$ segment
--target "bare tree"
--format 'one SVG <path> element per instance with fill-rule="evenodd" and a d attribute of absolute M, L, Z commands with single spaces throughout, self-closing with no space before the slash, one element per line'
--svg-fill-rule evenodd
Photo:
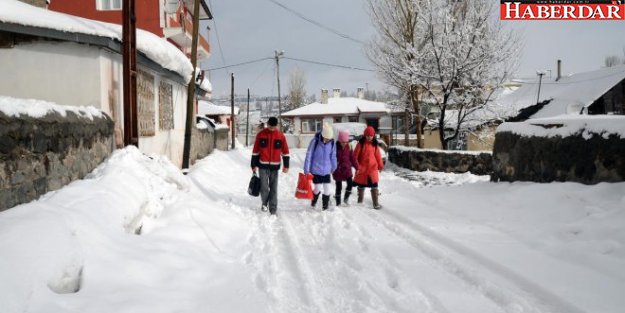
<path fill-rule="evenodd" d="M 377 62 L 378 68 L 385 76 L 389 76 L 400 86 L 408 86 L 408 94 L 411 101 L 420 92 L 421 98 L 435 104 L 439 108 L 440 116 L 438 120 L 439 136 L 443 149 L 447 149 L 449 142 L 457 138 L 467 117 L 491 102 L 493 94 L 503 83 L 513 71 L 519 48 L 519 39 L 511 31 L 506 31 L 492 13 L 496 3 L 491 0 L 458 1 L 444 0 L 368 0 L 380 6 L 388 7 L 389 14 L 373 20 L 379 24 L 387 24 L 382 29 L 391 34 L 398 33 L 412 33 L 412 38 L 405 36 L 388 41 L 383 44 L 374 45 L 377 57 L 386 57 L 381 62 Z M 404 29 L 392 29 L 388 25 L 394 24 L 397 19 L 406 20 Z"/>
<path fill-rule="evenodd" d="M 417 86 L 410 77 L 406 77 L 403 68 L 406 63 L 410 63 L 415 56 L 411 48 L 421 48 L 424 44 L 425 40 L 418 35 L 417 23 L 419 11 L 415 0 L 368 0 L 369 13 L 377 33 L 367 50 L 367 54 L 371 62 L 375 64 L 381 77 L 390 85 L 398 89 L 407 99 L 405 109 L 415 111 L 417 125 L 420 125 L 420 115 Z M 417 146 L 422 147 L 422 136 L 420 127 L 417 127 Z M 409 144 L 408 124 L 405 128 L 405 145 Z"/>
<path fill-rule="evenodd" d="M 619 65 L 623 63 L 625 61 L 620 58 L 620 57 L 613 55 L 605 57 L 604 62 L 604 66 L 607 67 L 611 67 Z"/>
<path fill-rule="evenodd" d="M 290 72 L 289 79 L 289 86 L 288 97 L 287 110 L 292 110 L 298 108 L 302 106 L 306 100 L 306 93 L 305 88 L 306 82 L 305 75 L 304 71 L 297 67 L 292 71 Z"/>

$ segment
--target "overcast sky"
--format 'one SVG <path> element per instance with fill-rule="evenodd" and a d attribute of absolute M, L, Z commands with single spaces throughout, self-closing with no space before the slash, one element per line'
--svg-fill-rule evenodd
<path fill-rule="evenodd" d="M 273 56 L 275 50 L 284 50 L 286 57 L 296 58 L 369 69 L 375 69 L 365 55 L 363 45 L 341 37 L 308 22 L 291 13 L 268 0 L 209 0 L 215 20 L 204 24 L 211 28 L 209 36 L 212 54 L 209 60 L 201 64 L 203 69 L 215 68 Z M 505 23 L 521 34 L 524 43 L 520 58 L 517 77 L 534 77 L 537 70 L 552 70 L 555 76 L 556 59 L 562 59 L 564 74 L 599 69 L 606 55 L 622 55 L 625 44 L 625 21 L 553 21 L 516 21 Z M 366 0 L 275 0 L 307 17 L 339 32 L 364 42 L 369 41 L 374 31 L 365 7 Z M 340 88 L 351 93 L 360 86 L 379 91 L 387 87 L 373 72 L 349 70 L 280 59 L 281 94 L 287 93 L 289 73 L 296 67 L 303 69 L 306 76 L 308 94 L 315 93 L 318 98 L 321 88 Z M 277 95 L 275 63 L 272 59 L 222 70 L 212 70 L 211 75 L 215 99 L 230 94 L 230 72 L 235 73 L 235 93 L 244 94 L 249 86 L 253 95 Z"/>

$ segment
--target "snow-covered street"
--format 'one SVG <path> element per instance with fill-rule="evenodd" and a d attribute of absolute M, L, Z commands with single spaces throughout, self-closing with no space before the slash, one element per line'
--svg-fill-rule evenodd
<path fill-rule="evenodd" d="M 368 192 L 364 204 L 333 208 L 328 213 L 310 209 L 308 202 L 293 197 L 304 150 L 292 150 L 291 172 L 280 175 L 278 217 L 260 211 L 260 200 L 247 195 L 250 150 L 241 148 L 228 152 L 217 151 L 195 165 L 186 177 L 165 159 L 145 157 L 132 147 L 116 153 L 88 177 L 28 204 L 0 213 L 0 312 L 291 312 L 593 312 L 621 312 L 625 304 L 625 196 L 625 183 L 588 186 L 577 184 L 491 183 L 483 176 L 421 173 L 418 181 L 405 180 L 409 173 L 392 166 L 381 175 L 381 211 L 372 210 Z"/>

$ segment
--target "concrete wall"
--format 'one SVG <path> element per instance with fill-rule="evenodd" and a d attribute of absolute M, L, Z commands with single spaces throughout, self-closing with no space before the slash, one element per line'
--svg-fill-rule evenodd
<path fill-rule="evenodd" d="M 70 106 L 93 106 L 104 112 L 112 118 L 116 136 L 115 141 L 118 146 L 122 143 L 123 133 L 123 93 L 122 58 L 120 54 L 96 47 L 74 43 L 37 40 L 30 42 L 21 42 L 11 48 L 0 49 L 0 60 L 11 60 L 11 62 L 1 62 L 0 81 L 0 94 L 18 98 L 39 99 Z M 154 98 L 156 129 L 154 136 L 139 137 L 139 148 L 143 153 L 165 155 L 176 165 L 181 166 L 185 124 L 187 91 L 186 86 L 162 77 L 159 73 L 140 64 L 137 68 L 154 76 Z M 159 106 L 158 89 L 161 79 L 172 85 L 174 124 L 174 130 L 159 130 Z"/>
<path fill-rule="evenodd" d="M 201 159 L 205 157 L 211 153 L 215 148 L 216 143 L 215 138 L 214 132 L 207 129 L 198 129 L 194 127 L 192 129 L 192 136 L 190 158 L 190 165 L 193 165 L 196 161 Z"/>
<path fill-rule="evenodd" d="M 66 118 L 57 113 L 49 113 L 44 117 L 36 119 L 28 116 L 10 117 L 0 111 L 0 211 L 35 199 L 49 191 L 56 190 L 76 179 L 80 179 L 90 172 L 112 153 L 113 147 L 113 121 L 107 116 L 92 120 L 80 117 L 72 112 L 67 112 Z"/>
<path fill-rule="evenodd" d="M 389 160 L 399 166 L 416 171 L 432 171 L 454 173 L 461 173 L 470 172 L 477 175 L 489 175 L 492 171 L 492 156 L 489 152 L 477 153 L 468 153 L 464 152 L 426 150 L 414 148 L 407 148 L 394 146 L 389 148 L 388 153 Z"/>
<path fill-rule="evenodd" d="M 625 181 L 625 139 L 613 134 L 605 137 L 599 134 L 586 135 L 582 137 L 581 132 L 577 135 L 565 137 L 558 136 L 550 137 L 526 137 L 510 132 L 498 132 L 496 136 L 493 155 L 494 172 L 492 176 L 492 181 L 532 181 L 537 182 L 570 181 L 591 184 L 602 182 L 614 182 Z"/>

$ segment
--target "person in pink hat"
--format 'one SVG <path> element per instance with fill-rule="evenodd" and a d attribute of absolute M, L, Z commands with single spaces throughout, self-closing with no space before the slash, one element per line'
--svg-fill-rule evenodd
<path fill-rule="evenodd" d="M 379 195 L 378 185 L 379 177 L 379 171 L 383 170 L 384 166 L 379 149 L 378 141 L 375 137 L 375 131 L 373 127 L 370 126 L 365 129 L 363 136 L 355 148 L 354 155 L 358 163 L 359 167 L 353 179 L 358 186 L 358 196 L 357 203 L 363 203 L 364 197 L 364 188 L 371 188 L 371 195 L 374 209 L 382 209 L 378 199 Z"/>
<path fill-rule="evenodd" d="M 354 156 L 354 154 L 349 144 L 349 132 L 345 130 L 339 130 L 338 141 L 336 145 L 336 149 L 337 167 L 333 174 L 336 186 L 335 194 L 336 206 L 341 205 L 341 199 L 344 199 L 343 200 L 344 205 L 349 205 L 349 197 L 350 197 L 353 185 L 352 176 L 352 167 L 358 170 L 358 164 Z M 344 181 L 346 182 L 345 193 L 343 198 L 341 198 L 343 182 Z"/>

